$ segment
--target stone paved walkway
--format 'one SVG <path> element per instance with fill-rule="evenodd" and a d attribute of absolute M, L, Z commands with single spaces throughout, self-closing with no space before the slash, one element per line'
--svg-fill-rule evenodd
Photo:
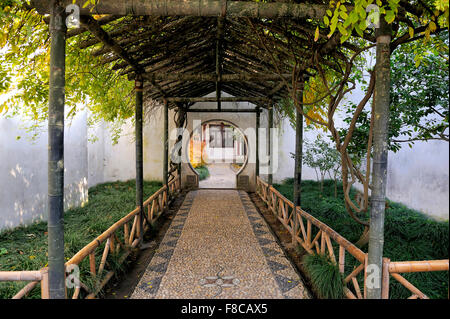
<path fill-rule="evenodd" d="M 180 209 L 131 297 L 136 299 L 149 298 L 247 298 L 255 299 L 274 298 L 311 298 L 301 279 L 278 245 L 264 220 L 256 210 L 247 193 L 235 190 L 196 190 L 189 193 Z"/>

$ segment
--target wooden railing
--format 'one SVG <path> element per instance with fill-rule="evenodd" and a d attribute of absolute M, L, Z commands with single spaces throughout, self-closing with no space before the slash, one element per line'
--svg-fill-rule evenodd
<path fill-rule="evenodd" d="M 275 188 L 257 177 L 257 183 L 256 192 L 277 218 L 290 233 L 294 242 L 298 243 L 310 254 L 315 253 L 328 255 L 331 260 L 339 266 L 339 270 L 344 277 L 344 291 L 347 298 L 354 299 L 366 299 L 366 288 L 365 283 L 367 267 L 367 254 L 329 227 L 303 210 L 299 207 L 295 208 L 293 203 L 287 199 Z M 411 272 L 438 271 L 449 271 L 449 260 L 390 262 L 388 258 L 383 258 L 382 283 L 382 299 L 389 299 L 389 281 L 390 275 L 414 294 L 410 298 L 420 298 L 424 299 L 428 297 L 398 273 Z M 346 253 L 351 259 L 346 259 Z"/>
<path fill-rule="evenodd" d="M 391 276 L 395 279 L 402 285 L 409 290 L 413 294 L 407 299 L 429 299 L 427 295 L 426 295 L 401 275 L 399 273 L 423 272 L 438 271 L 449 271 L 449 260 L 436 260 L 414 261 L 408 261 L 392 262 L 387 258 L 383 258 L 383 271 L 382 294 L 383 299 L 389 299 L 389 281 Z"/>
<path fill-rule="evenodd" d="M 99 236 L 88 244 L 77 253 L 65 264 L 67 273 L 66 275 L 70 275 L 67 269 L 69 265 L 79 265 L 86 260 L 89 265 L 89 271 L 88 278 L 81 278 L 85 274 L 80 274 L 80 283 L 79 287 L 70 290 L 68 298 L 77 299 L 80 297 L 81 289 L 85 291 L 86 298 L 90 299 L 95 297 L 113 276 L 115 272 L 114 265 L 121 265 L 133 250 L 140 242 L 140 210 L 137 208 L 115 223 Z M 167 209 L 171 199 L 181 188 L 181 183 L 179 176 L 161 188 L 147 199 L 144 203 L 144 212 L 147 218 L 143 220 L 143 229 L 144 233 L 150 226 L 147 221 L 152 225 L 161 215 Z M 49 296 L 48 291 L 48 271 L 46 267 L 38 271 L 8 271 L 0 272 L 0 281 L 31 281 L 15 295 L 12 299 L 18 299 L 22 298 L 28 294 L 40 283 L 41 289 L 41 298 L 46 300 Z M 89 281 L 90 285 L 88 285 L 82 280 Z"/>

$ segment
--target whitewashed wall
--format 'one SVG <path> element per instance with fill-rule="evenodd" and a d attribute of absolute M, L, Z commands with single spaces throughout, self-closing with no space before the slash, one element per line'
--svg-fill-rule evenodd
<path fill-rule="evenodd" d="M 30 135 L 20 128 L 21 122 L 18 118 L 0 118 L 0 229 L 10 228 L 22 224 L 28 224 L 34 221 L 47 219 L 47 170 L 48 149 L 47 144 L 48 134 L 44 131 L 34 142 L 30 142 Z M 65 161 L 65 208 L 81 205 L 88 200 L 88 174 L 86 113 L 77 114 L 70 126 L 66 124 L 65 133 Z"/>
<path fill-rule="evenodd" d="M 20 122 L 17 118 L 0 118 L 0 230 L 46 219 L 47 187 L 47 133 L 42 133 L 37 140 L 31 143 L 26 132 L 19 128 Z M 88 129 L 86 123 L 87 115 L 83 112 L 76 116 L 70 126 L 66 124 L 65 139 L 65 208 L 84 204 L 88 199 L 88 187 L 110 181 L 135 179 L 135 157 L 134 128 L 132 122 L 128 121 L 123 128 L 123 133 L 117 144 L 113 145 L 110 133 L 106 124 L 101 124 L 96 127 Z M 407 146 L 397 153 L 389 152 L 387 193 L 387 197 L 439 219 L 449 219 L 449 146 L 447 142 L 433 141 L 431 142 L 417 142 L 411 149 Z M 163 134 L 162 107 L 158 107 L 148 116 L 144 128 L 144 179 L 149 180 L 162 180 Z M 274 174 L 274 182 L 279 182 L 288 177 L 293 177 L 294 161 L 289 154 L 295 150 L 295 132 L 286 119 L 282 122 L 278 137 L 278 169 Z M 227 119 L 244 129 L 255 126 L 255 113 L 235 115 L 230 117 L 231 113 L 211 113 L 206 116 L 199 116 L 199 112 L 189 119 L 197 118 L 202 120 L 215 119 Z M 316 179 L 314 170 L 303 165 L 303 179 Z M 314 140 L 316 133 L 312 131 L 304 132 L 305 139 L 310 141 Z M 261 127 L 267 127 L 267 111 L 261 114 Z M 169 129 L 174 130 L 173 111 L 169 112 Z M 99 138 L 94 142 L 87 142 L 88 133 Z M 238 103 L 237 107 L 243 108 L 253 107 L 248 103 Z M 224 103 L 224 107 L 236 107 L 236 104 Z M 357 93 L 351 98 L 356 100 L 360 97 Z M 254 156 L 254 149 L 250 148 L 250 156 Z M 198 108 L 212 106 L 197 104 Z M 170 142 L 170 150 L 174 142 L 173 138 Z M 254 168 L 250 164 L 248 174 Z"/>
<path fill-rule="evenodd" d="M 124 181 L 134 179 L 136 174 L 135 165 L 135 144 L 134 125 L 132 121 L 128 120 L 122 128 L 122 134 L 117 143 L 113 144 L 110 132 L 107 124 L 103 123 L 95 127 L 89 129 L 90 136 L 96 136 L 96 140 L 88 143 L 89 155 L 89 186 L 93 186 L 101 183 L 115 181 L 119 180 Z M 157 180 L 162 181 L 163 175 L 163 136 L 164 132 L 163 113 L 163 109 L 160 105 L 146 115 L 143 130 L 144 166 L 144 180 Z M 173 111 L 169 111 L 169 132 L 175 128 L 173 120 Z M 174 141 L 171 141 L 168 147 L 172 146 Z"/>
<path fill-rule="evenodd" d="M 88 142 L 89 166 L 89 175 L 88 182 L 90 187 L 102 183 L 114 181 L 124 181 L 135 178 L 135 155 L 134 132 L 134 128 L 130 120 L 122 128 L 122 134 L 116 145 L 113 143 L 108 125 L 106 123 L 102 123 L 95 127 L 89 127 L 89 136 L 95 136 L 96 140 Z"/>
<path fill-rule="evenodd" d="M 31 141 L 30 135 L 20 128 L 21 122 L 19 118 L 0 118 L 0 230 L 28 224 L 40 220 L 47 220 L 47 168 L 48 150 L 47 143 L 48 136 L 47 132 L 42 132 L 35 141 Z M 123 128 L 122 134 L 117 144 L 113 144 L 110 131 L 107 124 L 102 123 L 94 127 L 87 127 L 87 112 L 81 112 L 69 124 L 66 120 L 65 135 L 65 208 L 80 206 L 88 201 L 88 187 L 107 182 L 120 180 L 125 181 L 135 178 L 135 157 L 134 126 L 131 120 L 127 121 Z M 146 120 L 144 130 L 144 179 L 149 180 L 162 180 L 163 135 L 162 108 L 158 108 Z M 169 114 L 170 129 L 174 128 L 172 110 Z M 88 137 L 97 137 L 92 141 L 88 141 Z"/>

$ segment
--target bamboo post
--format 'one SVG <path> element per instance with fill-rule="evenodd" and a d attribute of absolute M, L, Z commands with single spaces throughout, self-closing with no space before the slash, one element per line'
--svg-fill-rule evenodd
<path fill-rule="evenodd" d="M 382 258 L 384 242 L 384 224 L 386 185 L 387 173 L 388 141 L 389 102 L 390 82 L 390 52 L 391 30 L 383 15 L 380 19 L 380 27 L 376 29 L 376 67 L 375 72 L 376 80 L 374 98 L 374 107 L 373 112 L 375 112 L 373 127 L 373 163 L 372 184 L 370 218 L 370 225 L 368 257 L 368 264 L 375 265 L 379 271 L 379 276 L 374 277 L 378 279 L 374 284 L 367 288 L 367 297 L 370 299 L 381 299 L 381 282 Z"/>
<path fill-rule="evenodd" d="M 300 213 L 298 212 L 296 212 L 298 220 L 300 227 L 300 229 L 302 234 L 303 242 L 306 242 L 307 236 L 305 228 L 303 221 L 303 220 Z"/>
<path fill-rule="evenodd" d="M 390 259 L 388 258 L 383 258 L 382 278 L 381 297 L 383 299 L 389 299 L 389 284 L 390 278 L 389 267 Z"/>
<path fill-rule="evenodd" d="M 216 41 L 215 54 L 216 62 L 215 60 L 216 68 L 216 79 L 215 84 L 217 104 L 217 110 L 221 112 L 221 84 L 222 78 L 221 80 L 222 74 L 222 54 L 221 56 L 222 44 L 223 31 L 224 21 L 224 17 L 220 15 L 217 19 L 217 26 Z"/>
<path fill-rule="evenodd" d="M 294 199 L 293 201 L 295 206 L 301 206 L 301 190 L 302 168 L 302 160 L 303 138 L 303 116 L 301 112 L 296 108 L 296 132 L 295 156 L 294 179 Z M 298 105 L 299 109 L 303 107 L 303 76 L 301 75 L 299 80 Z"/>
<path fill-rule="evenodd" d="M 109 252 L 110 246 L 110 237 L 109 237 L 106 242 L 99 267 L 98 273 L 99 279 L 104 269 L 105 263 L 106 265 L 106 260 Z"/>
<path fill-rule="evenodd" d="M 93 250 L 89 255 L 90 272 L 92 277 L 94 277 L 96 276 L 96 272 L 95 257 L 95 250 Z"/>
<path fill-rule="evenodd" d="M 312 224 L 310 220 L 307 220 L 307 235 L 306 242 L 309 247 L 311 244 L 312 228 Z"/>
<path fill-rule="evenodd" d="M 294 206 L 294 211 L 301 206 L 301 190 L 302 168 L 302 158 L 303 136 L 303 117 L 300 111 L 297 108 L 296 113 L 296 132 L 295 156 L 294 177 L 294 194 L 293 198 Z M 300 89 L 298 95 L 299 105 L 298 107 L 302 108 L 303 96 L 303 75 L 300 78 Z M 297 227 L 295 219 L 294 221 L 294 226 Z"/>
<path fill-rule="evenodd" d="M 366 299 L 368 298 L 367 291 L 368 293 L 367 276 L 367 268 L 369 264 L 368 263 L 368 254 L 365 254 L 364 265 L 364 295 L 364 299 Z"/>
<path fill-rule="evenodd" d="M 142 134 L 143 126 L 143 80 L 141 76 L 137 76 L 135 82 L 136 103 L 135 108 L 135 119 L 136 151 L 136 206 L 140 209 L 137 231 L 139 235 L 139 240 L 142 245 L 143 239 L 143 221 L 144 217 L 143 204 L 143 132 Z"/>
<path fill-rule="evenodd" d="M 325 232 L 321 232 L 321 239 L 320 250 L 320 254 L 324 255 L 325 253 L 325 240 L 326 234 Z"/>
<path fill-rule="evenodd" d="M 49 287 L 49 269 L 47 268 L 43 268 L 41 271 L 41 299 L 48 299 L 50 298 Z"/>
<path fill-rule="evenodd" d="M 361 293 L 361 289 L 360 288 L 356 277 L 352 277 L 351 279 L 357 296 L 359 300 L 360 299 L 363 299 L 363 297 Z"/>
<path fill-rule="evenodd" d="M 125 245 L 129 245 L 129 228 L 128 223 L 125 223 L 124 226 L 124 241 Z"/>
<path fill-rule="evenodd" d="M 149 219 L 152 221 L 153 221 L 154 216 L 154 212 L 155 204 L 156 200 L 153 200 L 151 204 L 151 207 Z"/>
<path fill-rule="evenodd" d="M 50 61 L 49 98 L 48 121 L 48 268 L 48 282 L 49 298 L 56 299 L 65 299 L 64 235 L 64 227 L 63 223 L 64 207 L 64 117 L 65 91 L 65 55 L 66 35 L 67 29 L 65 23 L 65 8 L 61 6 L 60 1 L 52 0 L 50 3 L 50 36 L 51 40 Z"/>
<path fill-rule="evenodd" d="M 273 106 L 272 104 L 269 108 L 268 115 L 268 137 L 269 163 L 269 167 L 268 184 L 272 186 L 273 180 L 273 157 L 274 155 L 272 150 L 273 146 L 273 142 L 271 141 L 276 137 L 272 136 L 271 132 L 273 125 Z"/>
<path fill-rule="evenodd" d="M 137 226 L 136 226 L 139 220 L 139 216 L 137 215 L 136 215 L 133 221 L 132 227 L 131 230 L 128 241 L 130 245 L 131 245 L 135 237 L 136 230 Z"/>
<path fill-rule="evenodd" d="M 168 180 L 168 129 L 168 104 L 167 100 L 164 100 L 164 145 L 163 166 L 163 185 L 167 186 Z"/>
<path fill-rule="evenodd" d="M 115 252 L 115 239 L 113 235 L 112 234 L 109 238 L 110 251 L 114 254 Z"/>
<path fill-rule="evenodd" d="M 328 235 L 326 233 L 325 235 L 326 245 L 328 249 L 329 255 L 331 259 L 335 264 L 336 262 L 336 260 L 333 247 L 330 239 Z"/>
<path fill-rule="evenodd" d="M 259 174 L 259 136 L 260 118 L 260 110 L 259 106 L 257 106 L 256 119 L 256 175 L 258 178 Z"/>
<path fill-rule="evenodd" d="M 339 247 L 339 270 L 341 274 L 344 274 L 345 268 L 345 249 L 341 244 Z"/>
<path fill-rule="evenodd" d="M 78 299 L 79 294 L 81 289 L 79 288 L 81 287 L 76 287 L 74 291 L 74 293 L 72 297 L 72 299 Z"/>
<path fill-rule="evenodd" d="M 292 236 L 291 241 L 292 239 L 292 244 L 296 246 L 297 245 L 296 236 L 297 231 L 299 227 L 299 222 L 298 218 L 299 218 L 296 211 L 296 207 L 295 205 L 291 213 L 292 215 L 291 215 L 293 220 L 292 223 Z"/>

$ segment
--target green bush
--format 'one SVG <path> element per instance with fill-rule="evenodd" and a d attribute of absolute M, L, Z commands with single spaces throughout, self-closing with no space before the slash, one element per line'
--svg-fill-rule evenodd
<path fill-rule="evenodd" d="M 197 172 L 199 177 L 199 181 L 201 181 L 209 177 L 210 173 L 207 167 L 207 166 L 202 165 L 204 166 L 199 166 L 195 168 L 196 172 Z"/>
<path fill-rule="evenodd" d="M 304 266 L 310 277 L 313 286 L 321 299 L 342 299 L 344 295 L 343 288 L 343 278 L 337 265 L 332 262 L 326 255 L 316 254 L 310 254 L 303 257 Z"/>

